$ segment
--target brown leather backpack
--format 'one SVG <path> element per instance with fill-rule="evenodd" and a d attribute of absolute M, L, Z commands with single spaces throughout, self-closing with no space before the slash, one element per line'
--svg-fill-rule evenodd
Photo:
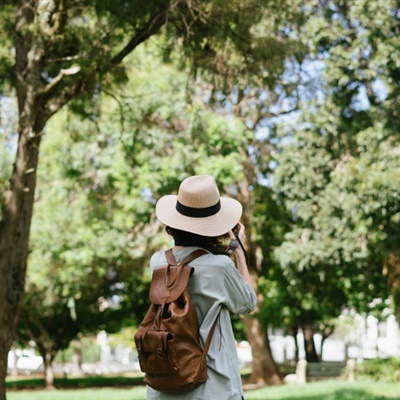
<path fill-rule="evenodd" d="M 207 381 L 207 354 L 218 318 L 215 321 L 207 337 L 204 350 L 199 341 L 199 329 L 196 309 L 191 300 L 188 285 L 189 279 L 195 269 L 186 265 L 196 258 L 207 253 L 203 250 L 196 250 L 187 257 L 178 266 L 171 249 L 166 252 L 168 266 L 154 269 L 150 290 L 151 305 L 134 338 L 138 352 L 141 370 L 145 373 L 144 383 L 158 391 L 172 393 L 181 393 L 190 391 Z"/>

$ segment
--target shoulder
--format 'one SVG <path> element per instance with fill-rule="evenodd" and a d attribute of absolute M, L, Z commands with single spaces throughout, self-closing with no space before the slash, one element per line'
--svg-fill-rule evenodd
<path fill-rule="evenodd" d="M 207 253 L 195 259 L 190 265 L 196 266 L 217 268 L 228 271 L 237 270 L 232 260 L 228 256 L 220 254 L 215 255 L 211 253 Z M 166 260 L 165 251 L 158 251 L 151 256 L 150 263 L 150 268 L 152 269 L 165 266 L 167 262 Z M 187 248 L 183 251 L 179 251 L 173 254 L 179 263 L 182 259 L 198 248 L 192 247 L 194 248 Z"/>
<path fill-rule="evenodd" d="M 208 264 L 207 265 L 224 268 L 234 266 L 233 262 L 228 256 L 224 255 L 207 253 L 197 259 L 198 263 L 204 265 Z"/>
<path fill-rule="evenodd" d="M 160 251 L 153 254 L 150 260 L 150 268 L 152 269 L 166 265 L 166 260 L 165 253 L 164 251 Z"/>
<path fill-rule="evenodd" d="M 224 255 L 216 255 L 208 253 L 195 260 L 190 265 L 196 268 L 198 273 L 209 273 L 214 276 L 225 277 L 238 272 L 232 260 L 228 256 Z"/>

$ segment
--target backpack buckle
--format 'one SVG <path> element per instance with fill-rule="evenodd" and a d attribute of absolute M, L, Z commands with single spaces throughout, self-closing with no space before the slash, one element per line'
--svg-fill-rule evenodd
<path fill-rule="evenodd" d="M 162 348 L 158 348 L 157 351 L 157 357 L 163 360 L 166 359 L 167 359 L 166 353 L 165 352 Z"/>

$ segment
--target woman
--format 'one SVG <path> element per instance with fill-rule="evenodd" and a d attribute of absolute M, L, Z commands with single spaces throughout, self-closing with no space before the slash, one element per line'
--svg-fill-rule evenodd
<path fill-rule="evenodd" d="M 240 244 L 245 240 L 244 226 L 238 222 L 242 213 L 242 205 L 234 199 L 221 197 L 213 177 L 206 175 L 188 177 L 181 184 L 177 195 L 163 196 L 156 205 L 156 215 L 161 222 L 166 225 L 167 232 L 174 237 L 173 253 L 178 263 L 195 250 L 199 248 L 205 249 L 207 253 L 188 264 L 194 267 L 194 272 L 189 282 L 191 297 L 196 306 L 200 329 L 200 338 L 203 344 L 214 322 L 219 314 L 219 324 L 214 333 L 207 359 L 208 378 L 206 382 L 191 392 L 183 394 L 166 394 L 148 387 L 148 399 L 207 400 L 243 400 L 243 392 L 240 374 L 240 367 L 229 313 L 247 314 L 255 309 L 257 301 L 250 275 L 248 271 L 244 249 Z M 164 250 L 153 255 L 151 262 L 152 270 L 166 265 L 166 258 Z M 236 261 L 236 266 L 226 252 L 219 248 L 220 238 L 227 234 L 231 241 L 228 249 Z M 239 229 L 236 238 L 232 230 L 236 225 Z"/>

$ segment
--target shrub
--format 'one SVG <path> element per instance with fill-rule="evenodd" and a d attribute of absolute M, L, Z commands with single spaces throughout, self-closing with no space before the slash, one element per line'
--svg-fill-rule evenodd
<path fill-rule="evenodd" d="M 369 379 L 374 381 L 389 382 L 400 382 L 400 358 L 390 357 L 388 358 L 378 358 L 369 360 L 365 360 L 357 366 L 356 374 L 357 378 L 361 378 Z"/>

